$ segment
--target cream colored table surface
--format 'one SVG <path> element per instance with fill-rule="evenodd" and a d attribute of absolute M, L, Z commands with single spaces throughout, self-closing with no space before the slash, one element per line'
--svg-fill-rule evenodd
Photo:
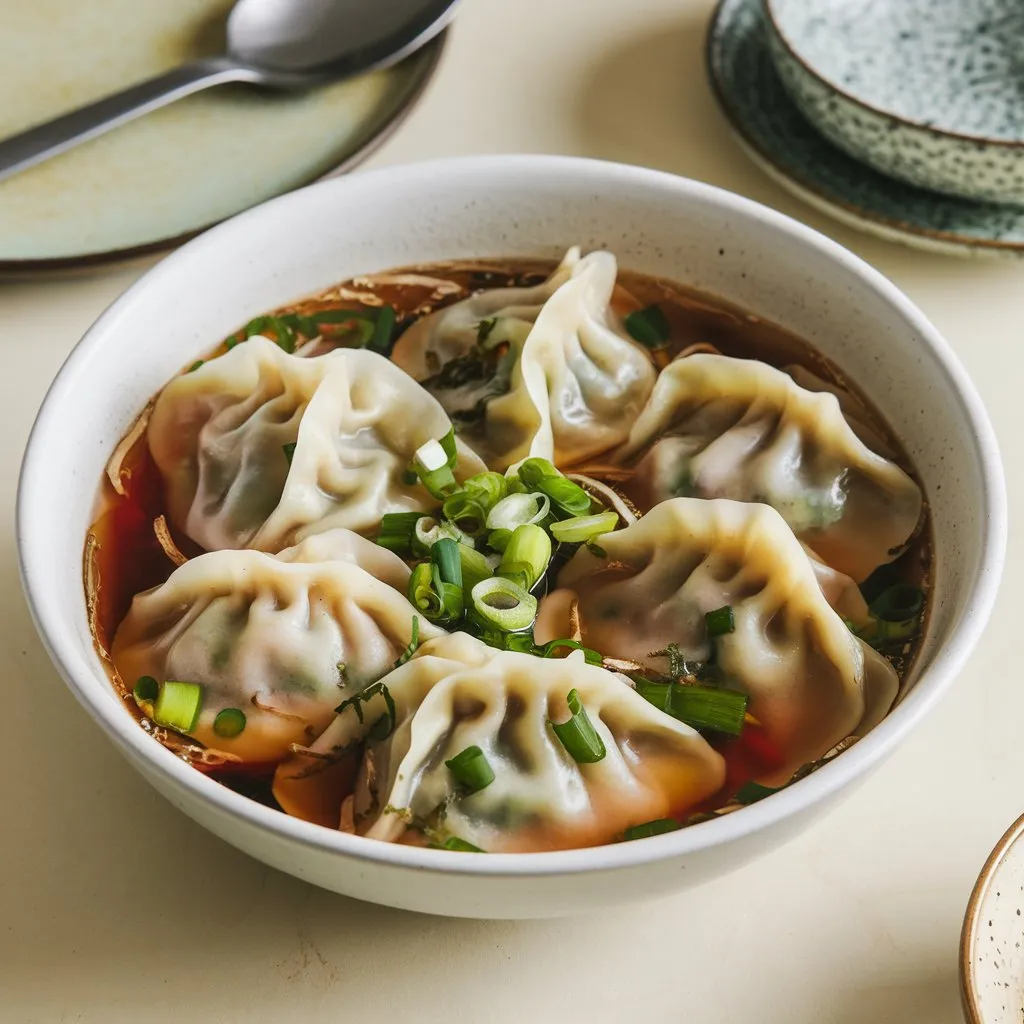
<path fill-rule="evenodd" d="M 3 536 L 0 597 L 0 1021 L 424 1022 L 578 1022 L 582 1021 L 951 1024 L 958 1021 L 957 942 L 963 908 L 980 865 L 1001 832 L 1024 807 L 1024 674 L 1022 670 L 1024 546 L 1013 521 L 1002 601 L 971 667 L 936 713 L 865 787 L 809 834 L 731 876 L 693 892 L 584 918 L 518 923 L 432 919 L 356 903 L 276 873 L 215 839 L 178 813 L 127 767 L 61 684 L 33 631 L 19 587 L 13 531 L 16 477 L 30 423 L 51 377 L 90 322 L 145 268 L 139 265 L 86 277 L 0 285 L 0 417 Z M 887 273 L 935 320 L 967 366 L 988 406 L 1007 458 L 1011 506 L 1024 486 L 1024 265 L 965 262 L 919 254 L 848 231 L 789 197 L 748 163 L 716 111 L 704 79 L 701 51 L 709 0 L 466 0 L 440 75 L 414 116 L 371 162 L 380 165 L 448 154 L 512 151 L 572 153 L 649 165 L 730 188 L 815 225 Z"/>

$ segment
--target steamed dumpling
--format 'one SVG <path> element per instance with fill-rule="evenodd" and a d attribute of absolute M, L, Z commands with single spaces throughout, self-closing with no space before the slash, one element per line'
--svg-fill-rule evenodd
<path fill-rule="evenodd" d="M 418 320 L 401 335 L 394 347 L 391 359 L 419 382 L 432 378 L 451 362 L 476 352 L 481 332 L 481 324 L 485 324 L 484 333 L 493 332 L 498 320 L 512 319 L 533 325 L 542 306 L 561 285 L 567 282 L 581 262 L 580 247 L 571 247 L 559 266 L 544 282 L 534 286 L 486 289 Z"/>
<path fill-rule="evenodd" d="M 404 589 L 409 570 L 396 555 L 344 530 L 333 530 L 275 556 L 253 550 L 207 552 L 181 565 L 164 584 L 136 596 L 113 641 L 112 661 L 129 689 L 142 676 L 199 683 L 204 688 L 199 721 L 191 736 L 202 743 L 247 762 L 275 762 L 284 757 L 292 743 L 310 743 L 333 719 L 336 705 L 390 671 L 411 640 L 415 610 L 391 582 Z M 214 718 L 225 707 L 243 710 L 248 724 L 239 736 L 227 740 L 213 732 Z M 419 618 L 420 637 L 438 636 L 444 632 Z"/>
<path fill-rule="evenodd" d="M 869 449 L 846 422 L 835 395 L 803 389 L 787 374 L 761 362 L 700 353 L 675 361 L 662 371 L 649 402 L 614 461 L 636 465 L 636 473 L 624 490 L 643 509 L 674 496 L 720 497 L 770 504 L 780 512 L 797 535 L 829 565 L 859 581 L 901 553 L 916 531 L 922 510 L 922 494 L 916 483 L 893 462 Z"/>
<path fill-rule="evenodd" d="M 312 359 L 290 355 L 268 339 L 257 336 L 169 383 L 157 398 L 148 427 L 149 447 L 164 479 L 170 520 L 180 531 L 208 550 L 248 547 L 274 552 L 311 534 L 336 527 L 365 532 L 376 528 L 385 512 L 426 511 L 435 504 L 423 487 L 402 480 L 410 460 L 420 446 L 451 431 L 451 422 L 435 399 L 385 358 L 364 350 L 342 349 Z M 455 474 L 460 479 L 485 469 L 481 461 L 461 443 Z"/>
<path fill-rule="evenodd" d="M 292 814 L 323 803 L 306 791 L 318 788 L 317 768 L 358 748 L 360 761 L 350 804 L 337 809 L 332 823 L 377 839 L 395 842 L 441 842 L 451 835 L 488 852 L 525 852 L 590 846 L 612 841 L 628 827 L 666 816 L 680 817 L 721 788 L 725 780 L 724 761 L 696 731 L 659 711 L 612 673 L 586 664 L 580 652 L 562 660 L 496 651 L 465 634 L 455 634 L 424 645 L 414 658 L 382 680 L 381 691 L 355 709 L 345 709 L 312 747 L 312 758 L 304 764 L 301 754 L 279 768 L 275 794 Z M 567 694 L 574 688 L 603 742 L 606 756 L 594 763 L 578 764 L 563 747 L 549 723 L 568 720 Z M 470 795 L 462 794 L 445 762 L 472 745 L 480 746 L 494 773 L 494 782 Z"/>
<path fill-rule="evenodd" d="M 537 623 L 537 642 L 572 634 L 574 622 L 584 643 L 608 657 L 628 659 L 663 670 L 665 665 L 651 654 L 676 644 L 689 662 L 706 662 L 713 656 L 729 685 L 751 696 L 749 709 L 786 760 L 777 773 L 759 782 L 781 785 L 802 765 L 821 756 L 842 739 L 871 729 L 886 714 L 897 693 L 897 676 L 889 662 L 853 634 L 826 601 L 807 555 L 779 514 L 766 505 L 730 501 L 681 498 L 659 504 L 633 526 L 600 537 L 603 558 L 581 547 L 558 575 L 558 589 L 547 598 Z M 736 631 L 710 641 L 704 615 L 725 606 L 732 607 Z"/>
<path fill-rule="evenodd" d="M 622 444 L 654 386 L 655 370 L 648 354 L 622 332 L 611 306 L 618 268 L 614 255 L 599 250 L 582 258 L 572 249 L 551 279 L 534 289 L 503 289 L 485 292 L 436 313 L 414 326 L 396 347 L 395 360 L 419 378 L 450 414 L 461 435 L 497 470 L 530 456 L 541 456 L 567 466 Z"/>

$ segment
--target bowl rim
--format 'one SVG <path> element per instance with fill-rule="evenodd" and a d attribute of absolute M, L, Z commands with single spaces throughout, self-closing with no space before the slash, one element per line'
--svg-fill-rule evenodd
<path fill-rule="evenodd" d="M 944 140 L 976 146 L 982 144 L 1012 151 L 1024 151 L 1024 137 L 1017 139 L 1008 139 L 939 128 L 875 105 L 863 99 L 829 78 L 805 57 L 784 29 L 776 6 L 779 0 L 764 0 L 763 4 L 767 23 L 786 53 L 789 60 L 799 66 L 806 75 L 819 83 L 835 95 L 877 118 L 896 123 L 923 135 L 928 135 Z"/>
<path fill-rule="evenodd" d="M 980 919 L 979 915 L 982 903 L 996 877 L 999 867 L 1014 844 L 1024 833 L 1024 815 L 1022 813 L 1002 835 L 987 858 L 973 887 L 965 912 L 961 933 L 959 952 L 959 969 L 961 1001 L 967 1024 L 986 1024 L 979 1009 L 973 962 L 973 951 L 977 938 L 977 929 Z"/>
<path fill-rule="evenodd" d="M 825 800 L 882 761 L 936 703 L 968 659 L 987 621 L 996 597 L 1006 543 L 1007 521 L 1005 485 L 996 437 L 978 393 L 947 342 L 911 300 L 874 268 L 829 238 L 783 214 L 724 189 L 656 170 L 578 157 L 524 154 L 464 156 L 399 165 L 324 181 L 271 200 L 226 221 L 197 237 L 146 272 L 104 311 L 71 352 L 47 391 L 29 436 L 20 472 L 16 514 L 16 538 L 22 583 L 33 621 L 49 656 L 72 693 L 122 753 L 177 792 L 185 793 L 239 823 L 326 854 L 429 874 L 518 878 L 581 874 L 638 867 L 710 850 L 794 817 Z M 111 696 L 108 677 L 76 652 L 75 624 L 63 618 L 35 581 L 47 572 L 49 544 L 33 509 L 51 504 L 53 490 L 47 486 L 47 441 L 66 432 L 62 413 L 67 396 L 75 392 L 80 366 L 116 332 L 122 315 L 198 253 L 244 237 L 267 217 L 287 219 L 290 208 L 309 203 L 330 203 L 332 196 L 347 189 L 429 182 L 476 174 L 528 179 L 531 174 L 571 180 L 584 185 L 686 198 L 762 224 L 803 244 L 809 257 L 828 259 L 872 288 L 914 330 L 955 397 L 961 415 L 973 432 L 979 463 L 984 520 L 981 524 L 977 565 L 963 613 L 930 666 L 886 719 L 837 759 L 779 793 L 738 812 L 642 841 L 555 852 L 451 856 L 450 852 L 392 844 L 340 832 L 291 817 L 230 790 L 184 762 L 152 738 Z"/>

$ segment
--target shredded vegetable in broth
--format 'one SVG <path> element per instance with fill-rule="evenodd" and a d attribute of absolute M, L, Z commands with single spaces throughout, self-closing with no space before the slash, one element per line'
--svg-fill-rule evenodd
<path fill-rule="evenodd" d="M 84 554 L 84 582 L 95 643 L 126 706 L 153 738 L 237 792 L 317 824 L 376 839 L 464 853 L 531 852 L 647 839 L 770 797 L 849 748 L 889 712 L 909 678 L 929 606 L 930 529 L 925 498 L 906 452 L 865 395 L 805 342 L 747 312 L 678 284 L 622 270 L 611 253 L 570 250 L 563 260 L 456 261 L 366 275 L 251 320 L 191 359 L 150 403 L 110 458 Z"/>

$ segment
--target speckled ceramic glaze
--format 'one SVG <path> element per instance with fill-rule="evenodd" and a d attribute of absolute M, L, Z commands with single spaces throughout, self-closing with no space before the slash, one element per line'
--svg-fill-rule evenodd
<path fill-rule="evenodd" d="M 1004 834 L 984 866 L 970 898 L 961 935 L 960 972 L 962 1002 L 966 1024 L 1020 1024 L 1024 1019 L 1024 815 Z"/>
<path fill-rule="evenodd" d="M 787 90 L 805 115 L 826 137 L 853 156 L 902 181 L 948 194 L 1024 205 L 1024 4 L 1019 0 L 764 0 L 770 24 L 769 41 L 772 55 Z"/>
<path fill-rule="evenodd" d="M 722 0 L 709 29 L 707 53 L 709 75 L 719 104 L 751 156 L 781 184 L 815 206 L 853 226 L 894 241 L 924 249 L 958 255 L 1024 256 L 1024 209 L 956 198 L 909 186 L 868 168 L 825 140 L 806 119 L 788 95 L 769 55 L 769 32 L 762 0 Z"/>
<path fill-rule="evenodd" d="M 697 884 L 775 848 L 843 800 L 907 737 L 967 663 L 995 600 L 1005 550 L 1005 491 L 996 439 L 980 398 L 948 345 L 918 309 L 878 272 L 834 242 L 775 211 L 717 188 L 648 169 L 564 157 L 493 155 L 387 168 L 319 183 L 248 211 L 185 245 L 141 279 L 101 317 L 60 370 L 32 431 L 19 489 L 18 539 L 24 585 L 38 628 L 69 687 L 128 761 L 184 812 L 229 842 L 307 881 L 359 898 L 434 913 L 484 917 L 548 916 L 652 897 Z M 83 542 L 107 457 L 153 393 L 213 342 L 256 314 L 351 276 L 389 267 L 462 257 L 559 256 L 572 244 L 613 249 L 625 268 L 675 279 L 721 297 L 804 337 L 866 391 L 906 445 L 931 503 L 935 554 L 930 613 L 920 653 L 909 674 L 905 697 L 879 725 L 823 768 L 750 807 L 673 833 L 595 848 L 526 854 L 461 854 L 381 842 L 292 818 L 228 789 L 191 767 L 141 729 L 111 685 L 91 641 L 81 574 Z"/>
<path fill-rule="evenodd" d="M 359 162 L 401 120 L 434 72 L 443 44 L 440 37 L 395 67 L 301 93 L 281 93 L 241 86 L 222 86 L 179 101 L 0 183 L 0 271 L 36 270 L 129 255 L 174 242 L 257 203 Z M 233 0 L 177 0 L 159 3 L 136 0 L 0 0 L 0 137 L 10 135 L 191 59 L 222 50 L 225 20 Z"/>

